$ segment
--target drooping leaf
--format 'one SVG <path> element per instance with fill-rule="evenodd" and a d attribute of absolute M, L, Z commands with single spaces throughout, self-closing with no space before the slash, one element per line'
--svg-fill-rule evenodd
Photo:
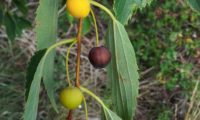
<path fill-rule="evenodd" d="M 6 12 L 3 19 L 6 30 L 7 35 L 9 40 L 13 41 L 15 39 L 16 33 L 16 25 L 14 20 L 12 16 L 9 12 Z"/>
<path fill-rule="evenodd" d="M 136 4 L 140 5 L 141 4 L 141 0 L 136 0 L 138 1 L 134 0 L 115 0 L 114 7 L 115 14 L 117 19 L 123 24 L 126 24 L 130 17 L 131 17 L 133 10 L 134 9 L 136 8 Z"/>
<path fill-rule="evenodd" d="M 27 6 L 26 5 L 27 1 L 26 3 L 26 0 L 13 0 L 13 2 L 17 7 L 23 14 L 27 14 L 28 10 Z"/>
<path fill-rule="evenodd" d="M 105 115 L 106 115 L 105 118 L 107 120 L 122 120 L 118 115 L 111 111 L 112 110 L 107 109 Z"/>
<path fill-rule="evenodd" d="M 42 59 L 39 63 L 34 75 L 33 80 L 30 87 L 30 91 L 28 95 L 28 98 L 25 106 L 25 110 L 23 118 L 25 120 L 36 120 L 37 114 L 38 105 L 39 99 L 40 87 L 43 71 L 44 63 L 44 59 Z"/>
<path fill-rule="evenodd" d="M 41 81 L 42 77 L 44 77 L 44 69 L 46 61 L 48 61 L 47 59 L 50 51 L 46 51 L 46 49 L 43 50 L 37 53 L 38 54 L 33 57 L 35 58 L 32 58 L 32 63 L 29 68 L 31 69 L 31 66 L 33 70 L 36 68 L 36 69 L 37 70 L 33 71 L 30 70 L 29 72 L 33 72 L 35 73 L 31 73 L 27 74 L 30 75 L 29 77 L 30 81 L 27 82 L 30 87 L 27 89 L 29 89 L 28 96 L 25 106 L 25 111 L 23 116 L 24 120 L 36 120 L 38 107 L 39 97 Z M 33 64 L 38 64 L 37 67 L 32 66 Z M 39 64 L 37 63 L 39 60 Z M 31 78 L 33 78 L 33 80 L 30 79 Z M 40 58 L 42 59 L 39 59 Z"/>
<path fill-rule="evenodd" d="M 113 24 L 111 24 L 109 28 L 107 40 L 107 44 L 110 49 L 112 54 L 112 58 L 111 63 L 108 68 L 108 73 L 110 81 L 111 79 L 112 96 L 113 106 L 118 115 L 124 120 L 132 120 L 133 114 L 135 112 L 137 101 L 138 92 L 139 84 L 138 66 L 137 65 L 135 56 L 135 52 L 130 41 L 126 31 L 124 27 L 120 22 L 114 20 Z"/>
<path fill-rule="evenodd" d="M 131 17 L 133 13 L 133 11 L 137 10 L 139 7 L 140 9 L 144 7 L 148 4 L 149 4 L 154 0 L 115 0 L 114 7 L 114 11 L 117 19 L 123 24 L 127 24 L 128 21 Z"/>
<path fill-rule="evenodd" d="M 37 8 L 36 25 L 36 38 L 38 51 L 44 48 L 46 48 L 55 43 L 57 38 L 57 30 L 58 12 L 58 7 L 59 1 L 57 0 L 40 0 L 38 10 Z M 53 107 L 57 112 L 57 110 L 54 96 L 55 82 L 53 78 L 54 77 L 53 75 L 54 61 L 55 51 L 52 51 L 48 56 L 44 66 L 44 75 L 43 80 L 45 87 L 47 91 L 48 96 Z"/>
<path fill-rule="evenodd" d="M 42 52 L 43 53 L 42 51 L 37 54 L 33 59 L 32 64 L 37 64 L 37 61 L 38 63 L 40 57 L 42 56 L 39 63 L 36 68 L 36 71 L 29 71 L 35 73 L 29 73 L 29 75 L 30 75 L 28 79 L 32 78 L 32 74 L 33 75 L 33 79 L 31 83 L 28 95 L 28 99 L 27 99 L 25 107 L 25 111 L 23 117 L 26 120 L 36 120 L 38 104 L 39 99 L 39 95 L 40 89 L 41 79 L 44 78 L 44 70 L 46 63 L 47 60 L 48 62 L 48 56 L 50 55 L 51 51 L 55 49 L 55 47 L 56 47 L 63 44 L 70 43 L 74 42 L 74 39 L 69 39 L 71 40 L 65 40 L 58 43 L 53 46 L 49 47 L 43 56 Z M 32 65 L 32 69 L 35 69 L 34 65 L 33 67 Z"/>
<path fill-rule="evenodd" d="M 192 9 L 198 12 L 200 12 L 200 1 L 198 0 L 188 0 L 188 2 Z"/>
<path fill-rule="evenodd" d="M 27 69 L 26 80 L 26 89 L 25 96 L 26 100 L 27 100 L 29 93 L 30 87 L 34 77 L 36 71 L 39 63 L 44 54 L 45 54 L 46 50 L 47 49 L 42 49 L 44 50 L 37 51 L 33 57 L 32 57 L 30 61 Z"/>
<path fill-rule="evenodd" d="M 57 30 L 58 10 L 58 1 L 52 0 L 40 0 L 38 10 L 37 8 L 36 17 L 36 35 L 37 49 L 43 49 L 48 47 L 56 42 L 57 34 Z"/>

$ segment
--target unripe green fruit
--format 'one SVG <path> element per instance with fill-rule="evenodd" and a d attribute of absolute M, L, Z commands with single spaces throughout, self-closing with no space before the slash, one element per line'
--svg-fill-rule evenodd
<path fill-rule="evenodd" d="M 60 93 L 60 100 L 63 106 L 69 109 L 74 109 L 78 107 L 82 102 L 83 98 L 83 95 L 79 88 L 73 87 L 66 87 L 68 88 L 64 88 Z"/>

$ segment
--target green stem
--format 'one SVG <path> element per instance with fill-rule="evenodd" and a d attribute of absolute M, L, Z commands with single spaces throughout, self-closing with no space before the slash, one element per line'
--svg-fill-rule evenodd
<path fill-rule="evenodd" d="M 74 38 L 71 39 L 63 40 L 63 41 L 56 43 L 48 48 L 44 56 L 43 57 L 41 63 L 42 61 L 41 65 L 43 66 L 47 56 L 48 55 L 50 51 L 59 46 L 64 44 L 71 43 L 77 40 Z M 42 66 L 42 68 L 43 68 L 43 67 Z"/>
<path fill-rule="evenodd" d="M 80 89 L 84 92 L 91 96 L 98 102 L 99 102 L 99 104 L 104 108 L 102 109 L 108 110 L 108 109 L 101 99 L 89 90 L 81 86 L 80 85 Z"/>
<path fill-rule="evenodd" d="M 116 21 L 116 18 L 115 17 L 110 10 L 101 4 L 95 1 L 91 0 L 90 2 L 91 4 L 100 8 L 106 12 L 112 19 L 114 21 Z"/>
<path fill-rule="evenodd" d="M 85 97 L 83 97 L 84 106 L 85 110 L 85 114 L 86 120 L 88 120 L 88 114 L 87 103 L 85 99 Z"/>
<path fill-rule="evenodd" d="M 54 44 L 47 49 L 47 51 L 44 56 L 47 56 L 48 53 L 55 48 L 61 45 L 74 42 L 75 41 L 77 40 L 74 38 L 71 39 L 67 39 Z"/>
<path fill-rule="evenodd" d="M 91 8 L 91 13 L 94 23 L 95 30 L 96 36 L 96 46 L 98 46 L 99 42 L 99 37 L 97 24 L 95 15 L 92 9 Z"/>
<path fill-rule="evenodd" d="M 69 47 L 66 54 L 66 75 L 67 81 L 70 87 L 72 86 L 71 81 L 69 74 L 69 70 L 68 63 L 70 51 L 74 44 L 76 44 L 77 41 L 75 40 Z"/>

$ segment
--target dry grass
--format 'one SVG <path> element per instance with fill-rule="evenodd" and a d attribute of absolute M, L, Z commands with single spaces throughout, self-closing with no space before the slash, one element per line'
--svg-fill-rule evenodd
<path fill-rule="evenodd" d="M 192 95 L 190 99 L 190 102 L 189 107 L 187 113 L 185 117 L 185 120 L 199 120 L 200 118 L 200 98 L 199 83 L 200 82 L 199 79 L 196 83 L 195 87 L 192 93 Z"/>
<path fill-rule="evenodd" d="M 16 40 L 12 45 L 8 43 L 4 28 L 0 28 L 0 55 L 1 53 L 0 62 L 0 93 L 1 97 L 0 102 L 0 120 L 16 120 L 20 119 L 23 113 L 24 98 L 24 94 L 25 72 L 27 65 L 27 63 L 36 50 L 35 41 L 35 34 L 33 30 L 27 30 L 23 32 L 22 37 L 16 39 Z M 140 94 L 138 98 L 138 105 L 136 115 L 136 120 L 155 120 L 158 115 L 163 109 L 167 110 L 174 120 L 183 120 L 187 112 L 188 114 L 185 120 L 200 120 L 200 97 L 198 89 L 194 89 L 190 102 L 188 102 L 188 99 L 181 90 L 178 89 L 171 92 L 169 92 L 165 89 L 164 84 L 160 83 L 155 76 L 152 76 L 153 73 L 157 73 L 159 71 L 154 67 L 149 68 L 142 68 L 141 74 L 140 87 Z M 106 69 L 98 70 L 94 69 L 90 64 L 88 60 L 87 55 L 89 51 L 94 44 L 95 40 L 94 31 L 93 31 L 87 35 L 83 38 L 83 42 L 81 60 L 81 81 L 82 85 L 93 91 L 94 93 L 103 98 L 109 98 L 109 93 L 104 92 L 109 88 L 106 88 L 107 79 L 106 78 Z M 48 100 L 46 93 L 44 89 L 41 90 L 38 116 L 38 120 L 61 120 L 65 118 L 68 111 L 64 108 L 58 103 L 58 107 L 60 112 L 57 114 L 53 111 Z M 64 46 L 57 48 L 55 73 L 56 87 L 57 88 L 55 94 L 56 100 L 58 101 L 58 93 L 60 89 L 66 86 L 65 77 L 65 65 L 64 67 L 65 53 L 68 46 Z M 91 98 L 87 96 L 86 98 L 87 100 L 90 120 L 100 119 L 101 111 L 101 107 Z M 76 45 L 70 53 L 70 59 L 69 63 L 71 78 L 74 78 L 75 67 L 76 49 Z M 85 120 L 85 115 L 82 107 L 74 112 L 74 120 Z M 38 2 L 34 0 L 31 0 L 30 7 L 31 7 L 29 19 L 34 19 L 35 8 L 38 4 Z M 100 44 L 104 44 L 103 39 L 104 33 L 106 26 L 98 20 L 98 24 L 100 27 L 100 36 L 102 36 Z M 72 32 L 77 31 L 76 26 L 70 26 L 67 32 L 62 34 L 62 38 L 64 36 L 70 37 Z M 169 108 L 160 108 L 163 106 L 169 106 Z M 193 68 L 198 71 L 200 68 Z"/>

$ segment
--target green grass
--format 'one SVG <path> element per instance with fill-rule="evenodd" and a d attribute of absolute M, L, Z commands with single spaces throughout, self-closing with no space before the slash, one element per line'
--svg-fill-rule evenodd
<path fill-rule="evenodd" d="M 195 82 L 200 76 L 199 62 L 200 56 L 198 53 L 200 46 L 200 16 L 199 16 L 189 8 L 187 4 L 182 4 L 175 1 L 160 0 L 158 1 L 154 0 L 151 6 L 135 14 L 130 25 L 126 26 L 131 39 L 131 41 L 135 49 L 138 62 L 141 72 L 153 67 L 155 68 L 148 74 L 145 77 L 141 76 L 141 82 L 146 80 L 151 82 L 154 81 L 158 81 L 159 85 L 151 86 L 145 88 L 151 92 L 138 100 L 138 105 L 143 107 L 142 111 L 140 111 L 146 118 L 154 120 L 171 120 L 174 114 L 175 104 L 178 104 L 179 111 L 187 109 L 180 105 L 185 105 L 184 101 L 189 101 Z M 0 40 L 0 98 L 0 120 L 17 120 L 21 118 L 23 112 L 25 85 L 25 74 L 29 53 L 25 48 L 23 49 L 19 48 L 19 44 L 13 43 L 12 51 L 5 40 Z M 38 116 L 39 119 L 58 120 L 62 119 L 66 117 L 67 111 L 58 104 L 59 110 L 61 111 L 58 115 L 53 111 L 47 98 L 46 92 L 42 88 L 41 92 Z M 60 57 L 56 57 L 55 79 L 57 82 L 57 93 L 61 88 L 65 87 L 65 76 L 64 57 L 65 53 L 61 53 Z M 104 91 L 102 93 L 107 104 L 111 104 L 110 97 L 109 88 L 101 88 L 96 91 Z M 95 114 L 96 108 L 98 108 L 94 102 L 89 103 L 90 107 L 89 111 Z M 61 25 L 65 23 L 64 19 L 60 19 Z M 91 84 L 91 90 L 95 87 L 93 83 Z M 56 100 L 58 101 L 58 95 L 55 93 Z M 98 84 L 106 84 L 104 82 L 98 82 Z M 74 73 L 73 68 L 70 72 Z M 67 31 L 61 27 L 61 30 Z M 98 85 L 102 87 L 106 85 Z M 84 112 L 80 113 L 84 116 Z M 163 94 L 167 94 L 164 97 Z"/>
<path fill-rule="evenodd" d="M 191 90 L 193 84 L 192 80 L 195 80 L 198 74 L 197 71 L 193 73 L 193 70 L 196 66 L 195 56 L 200 45 L 200 33 L 199 35 L 200 29 L 196 26 L 200 26 L 200 16 L 197 16 L 197 13 L 193 12 L 186 4 L 177 3 L 176 1 L 166 1 L 162 2 L 158 1 L 154 1 L 151 6 L 135 15 L 135 22 L 128 26 L 129 32 L 133 45 L 136 50 L 139 65 L 145 69 L 154 66 L 159 70 L 152 76 L 159 76 L 160 81 L 166 83 L 166 89 L 172 90 L 178 85 L 185 90 Z"/>
<path fill-rule="evenodd" d="M 26 63 L 25 64 L 23 59 L 27 59 L 22 51 L 15 46 L 13 48 L 13 55 L 12 55 L 8 46 L 9 45 L 5 45 L 4 48 L 1 48 L 0 51 L 1 56 L 0 61 L 0 93 L 1 97 L 0 102 L 0 119 L 3 120 L 15 120 L 19 119 L 22 115 L 24 99 L 24 87 L 25 73 L 24 71 Z M 1 43 L 3 44 L 7 44 L 6 42 L 2 40 Z"/>
<path fill-rule="evenodd" d="M 191 10 L 187 4 L 178 3 L 177 1 L 168 1 L 164 0 L 162 1 L 154 1 L 151 6 L 139 12 L 135 15 L 134 19 L 131 24 L 127 26 L 132 43 L 135 49 L 140 71 L 144 71 L 149 68 L 154 67 L 154 70 L 144 78 L 141 78 L 141 82 L 142 81 L 149 78 L 159 82 L 160 86 L 157 88 L 157 86 L 152 86 L 153 88 L 146 88 L 150 90 L 153 89 L 159 89 L 154 92 L 160 92 L 160 98 L 158 99 L 151 97 L 143 96 L 148 98 L 153 103 L 146 106 L 153 108 L 148 111 L 150 112 L 145 112 L 146 116 L 150 116 L 148 119 L 168 120 L 172 119 L 175 107 L 175 104 L 181 104 L 186 105 L 182 101 L 189 99 L 194 86 L 196 80 L 200 77 L 199 70 L 199 63 L 197 62 L 199 58 L 198 52 L 200 47 L 200 28 L 198 27 L 200 24 L 200 17 L 196 13 Z M 143 101 L 139 101 L 139 105 L 143 105 L 146 103 Z M 161 97 L 163 93 L 166 94 L 166 97 Z M 165 102 L 165 106 L 166 107 L 162 108 L 163 102 Z M 156 102 L 160 104 L 152 104 L 156 101 Z M 154 110 L 155 106 L 159 110 Z M 161 88 L 164 91 L 159 91 Z M 153 91 L 150 93 L 154 94 Z M 183 113 L 182 118 L 185 113 Z M 186 112 L 185 110 L 182 111 Z"/>

